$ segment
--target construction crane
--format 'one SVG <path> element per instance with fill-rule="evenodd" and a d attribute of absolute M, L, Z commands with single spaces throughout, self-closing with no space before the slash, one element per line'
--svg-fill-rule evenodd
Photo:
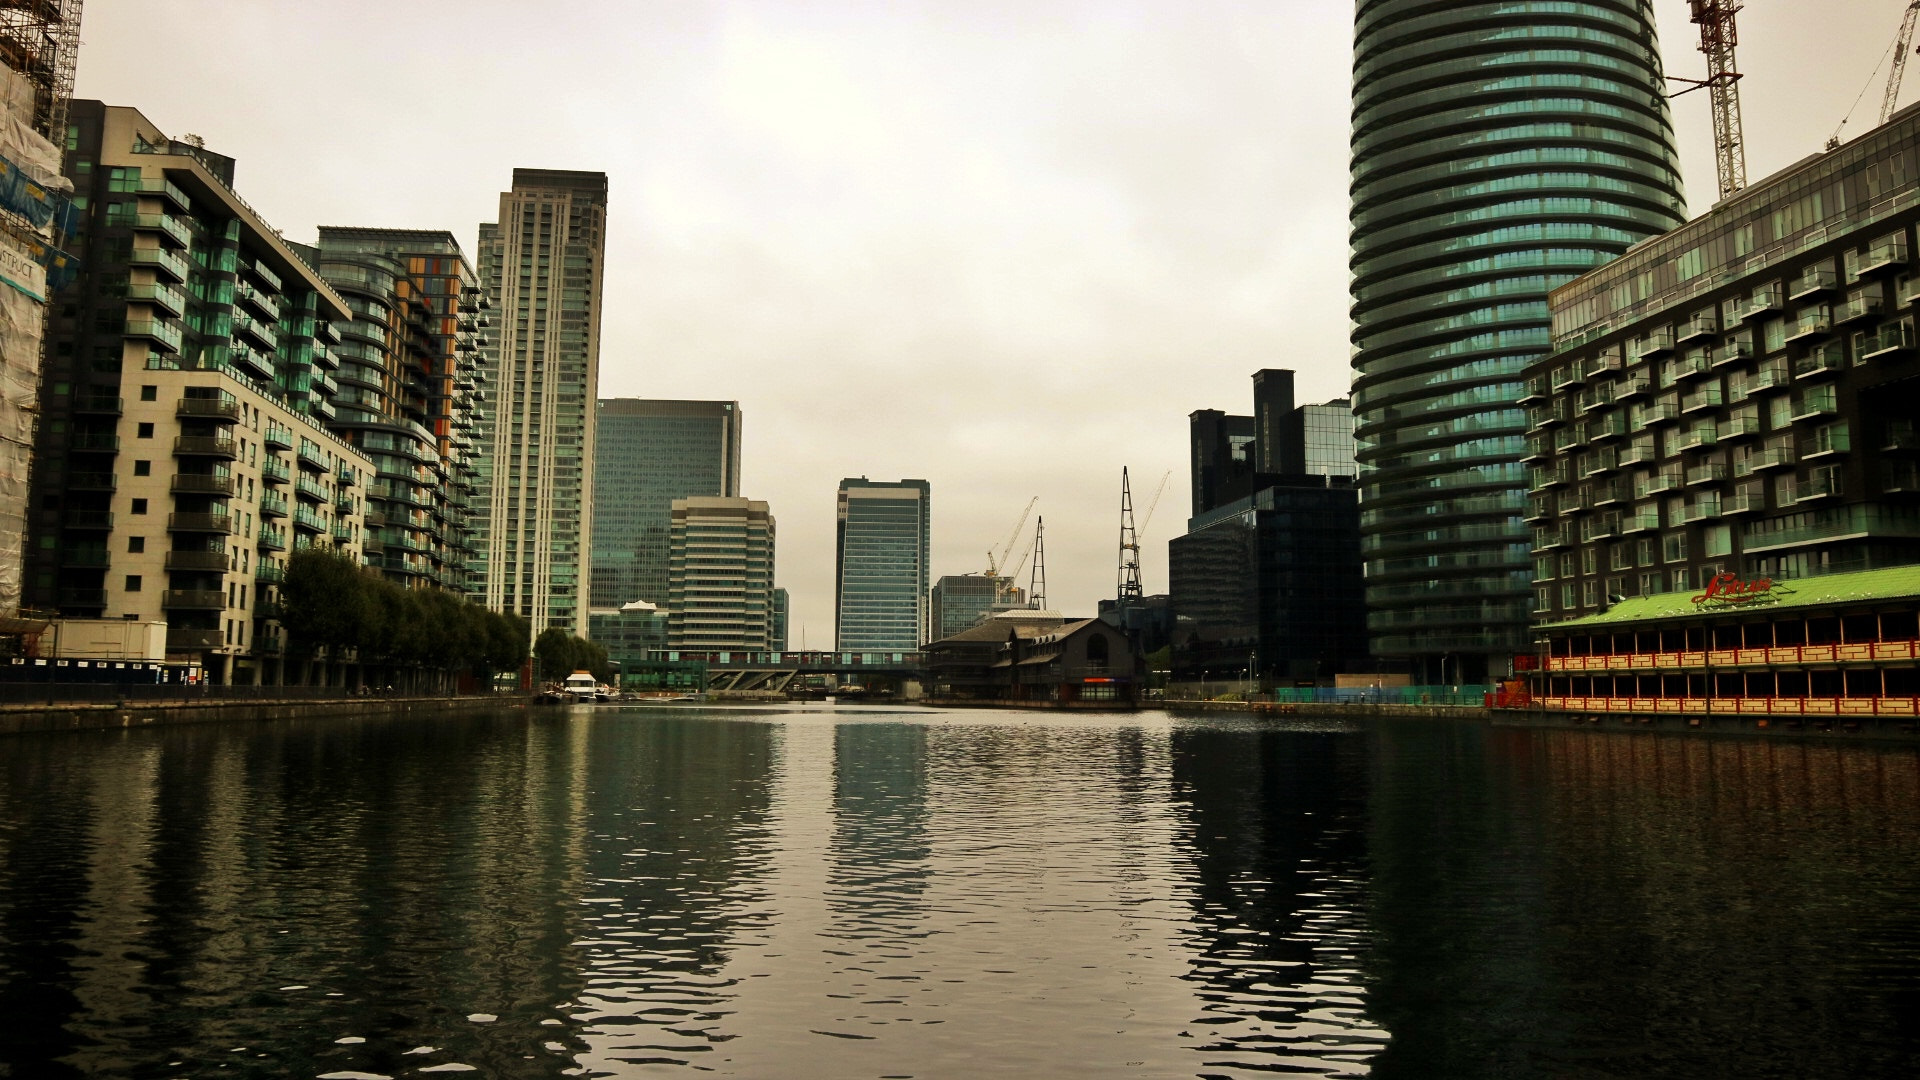
<path fill-rule="evenodd" d="M 1028 607 L 1035 610 L 1046 610 L 1046 585 L 1044 543 L 1044 516 L 1040 516 L 1036 521 L 1036 531 L 1032 550 L 1033 560 L 1033 570 L 1029 588 Z"/>
<path fill-rule="evenodd" d="M 1912 0 L 1907 7 L 1893 47 L 1892 63 L 1878 122 L 1884 124 L 1889 121 L 1895 109 L 1917 20 L 1920 16 L 1920 0 Z"/>
<path fill-rule="evenodd" d="M 1705 81 L 1669 76 L 1672 81 L 1690 83 L 1688 87 L 1669 96 L 1674 97 L 1705 87 L 1709 90 L 1712 111 L 1719 196 L 1723 200 L 1746 186 L 1744 146 L 1737 83 L 1742 76 L 1736 69 L 1735 52 L 1737 37 L 1735 14 L 1744 6 L 1737 0 L 1690 0 L 1691 14 L 1690 21 L 1700 26 L 1700 51 L 1706 56 L 1708 76 Z"/>
<path fill-rule="evenodd" d="M 1015 526 L 999 549 L 998 558 L 992 550 L 987 553 L 988 561 L 987 575 L 991 577 L 998 576 L 1019 535 L 1038 500 L 1039 496 L 1035 495 L 1026 505 Z"/>
<path fill-rule="evenodd" d="M 1143 598 L 1140 564 L 1140 534 L 1145 532 L 1172 470 L 1164 473 L 1149 502 L 1147 511 L 1137 528 L 1135 527 L 1128 469 L 1123 465 L 1120 545 L 1119 556 L 1119 581 L 1117 591 L 1117 599 L 1121 606 Z"/>

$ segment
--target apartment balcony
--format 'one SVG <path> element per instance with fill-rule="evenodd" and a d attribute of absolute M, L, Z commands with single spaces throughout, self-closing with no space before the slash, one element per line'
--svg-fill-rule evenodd
<path fill-rule="evenodd" d="M 236 311 L 232 315 L 233 333 L 237 336 L 243 336 L 262 350 L 270 353 L 278 347 L 279 337 L 275 330 L 263 322 Z"/>
<path fill-rule="evenodd" d="M 263 434 L 263 443 L 269 448 L 283 451 L 292 449 L 294 445 L 293 434 L 288 428 L 269 422 L 266 427 Z"/>
<path fill-rule="evenodd" d="M 1750 359 L 1754 354 L 1752 341 L 1745 337 L 1736 337 L 1723 343 L 1711 353 L 1711 364 L 1716 367 Z"/>
<path fill-rule="evenodd" d="M 1723 419 L 1718 426 L 1718 437 L 1720 442 L 1728 442 L 1758 436 L 1762 433 L 1761 422 L 1757 416 L 1747 415 Z"/>
<path fill-rule="evenodd" d="M 292 523 L 296 530 L 312 533 L 321 533 L 326 531 L 328 525 L 317 513 L 304 507 L 299 507 L 294 513 Z"/>
<path fill-rule="evenodd" d="M 63 528 L 70 531 L 107 531 L 112 529 L 114 524 L 114 514 L 109 511 L 87 510 L 73 510 L 69 509 L 59 521 Z"/>
<path fill-rule="evenodd" d="M 261 496 L 258 506 L 258 514 L 263 518 L 285 518 L 289 512 L 289 506 L 288 501 L 284 495 L 273 492 L 264 492 Z"/>
<path fill-rule="evenodd" d="M 254 620 L 277 620 L 283 617 L 283 607 L 279 602 L 271 600 L 258 600 L 254 603 L 251 615 Z"/>
<path fill-rule="evenodd" d="M 1791 381 L 1792 375 L 1788 366 L 1776 361 L 1758 369 L 1748 383 L 1748 392 L 1755 392 L 1785 386 Z"/>
<path fill-rule="evenodd" d="M 270 323 L 277 323 L 281 316 L 281 305 L 273 297 L 249 284 L 242 281 L 236 289 L 236 298 L 261 318 Z"/>
<path fill-rule="evenodd" d="M 1740 460 L 1736 466 L 1736 475 L 1744 475 L 1792 465 L 1796 459 L 1794 448 L 1787 446 L 1772 446 L 1761 450 Z"/>
<path fill-rule="evenodd" d="M 1584 445 L 1584 438 L 1581 426 L 1575 425 L 1559 429 L 1554 434 L 1553 443 L 1556 451 L 1563 453 Z"/>
<path fill-rule="evenodd" d="M 190 419 L 210 419 L 220 422 L 233 423 L 240 419 L 241 407 L 238 401 L 227 398 L 181 398 L 176 403 L 175 418 Z"/>
<path fill-rule="evenodd" d="M 106 568 L 111 565 L 112 555 L 103 548 L 70 547 L 60 549 L 58 556 L 59 565 L 63 568 L 88 569 Z"/>
<path fill-rule="evenodd" d="M 1637 412 L 1634 418 L 1640 427 L 1652 427 L 1664 423 L 1677 421 L 1681 415 L 1680 405 L 1677 397 L 1670 395 L 1650 404 Z"/>
<path fill-rule="evenodd" d="M 116 490 L 117 479 L 115 474 L 108 472 L 69 472 L 66 477 L 63 487 L 65 491 L 84 492 L 111 492 Z"/>
<path fill-rule="evenodd" d="M 1837 415 L 1837 396 L 1832 386 L 1825 386 L 1795 395 L 1790 407 L 1790 418 L 1796 422 L 1828 416 Z"/>
<path fill-rule="evenodd" d="M 226 606 L 226 596 L 223 590 L 166 590 L 162 597 L 162 608 L 168 610 L 224 610 Z"/>
<path fill-rule="evenodd" d="M 171 652 L 182 652 L 221 648 L 225 643 L 223 632 L 218 629 L 179 629 L 169 628 L 167 632 L 167 649 Z"/>
<path fill-rule="evenodd" d="M 1674 347 L 1673 335 L 1669 330 L 1661 329 L 1652 332 L 1633 343 L 1632 353 L 1636 358 L 1644 359 L 1671 352 Z"/>
<path fill-rule="evenodd" d="M 326 488 L 318 481 L 306 475 L 300 475 L 295 484 L 295 492 L 297 497 L 318 504 L 324 504 L 330 501 L 331 497 Z"/>
<path fill-rule="evenodd" d="M 242 262 L 242 270 L 257 282 L 266 286 L 274 293 L 281 293 L 284 287 L 281 277 L 260 259 L 247 259 Z"/>
<path fill-rule="evenodd" d="M 343 545 L 352 542 L 353 531 L 350 525 L 336 521 L 331 526 L 330 534 L 333 541 L 336 545 Z"/>
<path fill-rule="evenodd" d="M 210 436 L 177 436 L 174 441 L 173 454 L 180 457 L 201 456 L 233 460 L 238 457 L 238 443 L 235 439 Z"/>
<path fill-rule="evenodd" d="M 1659 512 L 1655 510 L 1626 515 L 1621 520 L 1620 531 L 1622 535 L 1658 530 L 1660 526 Z"/>
<path fill-rule="evenodd" d="M 1584 427 L 1584 435 L 1588 442 L 1597 442 L 1626 437 L 1629 433 L 1629 425 L 1626 416 L 1622 413 L 1614 413 L 1588 421 Z"/>
<path fill-rule="evenodd" d="M 1588 478 L 1599 476 L 1612 472 L 1618 466 L 1618 454 L 1614 448 L 1601 448 L 1588 455 L 1583 461 L 1583 475 Z"/>
<path fill-rule="evenodd" d="M 123 398 L 102 394 L 76 394 L 69 408 L 75 415 L 105 415 L 118 416 L 122 415 L 124 406 Z"/>
<path fill-rule="evenodd" d="M 1831 315 L 1825 305 L 1818 305 L 1813 308 L 1800 314 L 1787 328 L 1785 339 L 1788 343 L 1811 340 L 1828 333 L 1833 329 Z"/>
<path fill-rule="evenodd" d="M 1817 431 L 1812 435 L 1798 440 L 1797 447 L 1800 460 L 1805 461 L 1844 454 L 1850 450 L 1850 440 L 1848 432 L 1844 429 L 1824 428 Z"/>
<path fill-rule="evenodd" d="M 1525 449 L 1518 460 L 1525 462 L 1530 462 L 1542 460 L 1552 455 L 1552 448 L 1544 437 L 1536 435 L 1526 437 Z"/>
<path fill-rule="evenodd" d="M 1686 485 L 1690 486 L 1699 484 L 1720 482 L 1729 478 L 1729 468 L 1726 464 L 1718 462 L 1706 462 L 1687 467 L 1684 474 Z"/>
<path fill-rule="evenodd" d="M 120 441 L 117 435 L 110 433 L 89 432 L 69 433 L 66 439 L 66 449 L 70 452 L 99 452 L 114 453 L 120 449 Z M 49 433 L 50 437 L 57 442 L 58 433 Z"/>
<path fill-rule="evenodd" d="M 190 533 L 209 533 L 223 535 L 231 535 L 235 530 L 235 520 L 227 514 L 201 513 L 173 513 L 168 516 L 168 528 L 169 532 Z"/>
<path fill-rule="evenodd" d="M 1548 467 L 1536 467 L 1529 470 L 1529 490 L 1534 493 L 1571 482 L 1571 469 L 1564 463 Z"/>
<path fill-rule="evenodd" d="M 286 530 L 263 524 L 258 531 L 257 540 L 257 547 L 261 552 L 276 551 L 285 551 L 288 545 L 287 534 Z"/>
<path fill-rule="evenodd" d="M 1877 295 L 1851 297 L 1841 304 L 1834 314 L 1835 325 L 1843 325 L 1867 319 L 1880 317 L 1885 311 L 1885 301 Z"/>
<path fill-rule="evenodd" d="M 1741 492 L 1728 497 L 1723 504 L 1723 512 L 1728 515 L 1734 515 L 1765 512 L 1767 508 L 1765 494 L 1755 492 Z"/>
<path fill-rule="evenodd" d="M 254 576 L 256 583 L 263 585 L 276 585 L 284 581 L 285 572 L 283 567 L 269 563 L 261 562 L 256 565 Z"/>
<path fill-rule="evenodd" d="M 183 290 L 161 283 L 137 283 L 128 285 L 126 298 L 130 302 L 151 304 L 162 309 L 168 315 L 176 318 L 185 313 L 187 301 Z"/>
<path fill-rule="evenodd" d="M 1755 290 L 1750 295 L 1748 301 L 1740 310 L 1741 320 L 1750 320 L 1782 309 L 1784 305 L 1784 291 L 1778 282 Z"/>
<path fill-rule="evenodd" d="M 353 468 L 343 465 L 338 468 L 335 479 L 336 486 L 341 488 L 353 486 L 358 482 L 358 472 Z"/>
<path fill-rule="evenodd" d="M 299 464 L 324 473 L 328 468 L 325 455 L 319 445 L 303 438 L 300 442 L 296 456 Z"/>
<path fill-rule="evenodd" d="M 1913 330 L 1911 322 L 1905 319 L 1883 325 L 1876 331 L 1864 332 L 1855 336 L 1854 347 L 1856 362 L 1864 363 L 1896 354 L 1913 348 Z"/>
<path fill-rule="evenodd" d="M 126 337 L 146 341 L 151 349 L 160 352 L 177 354 L 182 347 L 183 333 L 178 327 L 152 319 L 130 319 L 125 322 L 123 332 Z"/>
<path fill-rule="evenodd" d="M 86 608 L 104 608 L 108 602 L 106 590 L 85 588 L 63 588 L 58 591 L 56 603 L 63 610 Z"/>
<path fill-rule="evenodd" d="M 1522 393 L 1516 400 L 1517 404 L 1526 405 L 1547 400 L 1549 396 L 1549 380 L 1545 377 L 1535 377 L 1524 381 Z M 476 389 L 476 385 L 469 376 L 463 374 L 455 383 L 456 392 L 470 394 Z"/>
<path fill-rule="evenodd" d="M 1797 481 L 1794 486 L 1795 503 L 1808 502 L 1837 497 L 1843 494 L 1843 478 L 1837 470 L 1831 471 L 1823 470 L 1809 477 Z"/>
<path fill-rule="evenodd" d="M 157 247 L 137 247 L 131 250 L 128 261 L 131 266 L 150 268 L 176 285 L 184 283 L 188 278 L 189 266 L 185 258 L 171 251 Z"/>
<path fill-rule="evenodd" d="M 1651 393 L 1654 389 L 1652 376 L 1643 370 L 1623 376 L 1613 384 L 1613 400 L 1620 401 Z"/>
<path fill-rule="evenodd" d="M 1906 265 L 1909 260 L 1907 239 L 1904 234 L 1896 234 L 1881 239 L 1873 244 L 1861 259 L 1856 269 L 1857 274 L 1864 275 Z"/>
<path fill-rule="evenodd" d="M 1716 320 L 1710 315 L 1700 315 L 1688 319 L 1682 322 L 1677 329 L 1675 336 L 1676 343 L 1684 343 L 1713 337 L 1719 333 L 1719 327 Z"/>
<path fill-rule="evenodd" d="M 332 322 L 320 321 L 314 325 L 314 337 L 331 345 L 339 345 L 341 338 L 340 331 Z"/>
<path fill-rule="evenodd" d="M 231 341 L 228 352 L 231 362 L 243 373 L 260 380 L 273 380 L 275 373 L 275 363 L 273 358 L 239 337 L 235 337 Z"/>
<path fill-rule="evenodd" d="M 1568 422 L 1570 418 L 1567 399 L 1560 399 L 1543 406 L 1535 406 L 1529 409 L 1530 431 L 1539 431 L 1560 423 Z"/>
<path fill-rule="evenodd" d="M 1702 499 L 1694 503 L 1681 507 L 1677 523 L 1685 524 L 1721 517 L 1721 507 L 1718 499 Z"/>
<path fill-rule="evenodd" d="M 170 571 L 211 572 L 224 572 L 228 570 L 231 556 L 226 550 L 172 550 L 165 553 L 165 568 Z"/>
<path fill-rule="evenodd" d="M 1573 535 L 1572 531 L 1566 524 L 1549 526 L 1535 526 L 1532 550 L 1536 552 L 1551 550 L 1571 545 Z"/>
<path fill-rule="evenodd" d="M 1716 383 L 1699 387 L 1683 395 L 1681 399 L 1681 410 L 1683 414 L 1696 412 L 1707 409 L 1718 409 L 1726 404 L 1721 386 Z"/>
<path fill-rule="evenodd" d="M 327 371 L 337 371 L 341 365 L 339 359 L 328 346 L 321 342 L 315 341 L 311 347 L 310 352 L 313 364 L 317 367 Z"/>
<path fill-rule="evenodd" d="M 1544 521 L 1553 518 L 1557 513 L 1555 502 L 1550 495 L 1535 495 L 1528 500 L 1527 508 L 1523 513 L 1523 519 L 1528 522 Z"/>
<path fill-rule="evenodd" d="M 1805 268 L 1793 281 L 1789 289 L 1788 296 L 1791 300 L 1799 300 L 1831 291 L 1837 287 L 1837 276 L 1830 266 L 1816 265 Z"/>
<path fill-rule="evenodd" d="M 171 181 L 162 176 L 151 176 L 140 179 L 139 194 L 157 196 L 172 204 L 177 211 L 184 212 L 191 210 L 191 203 L 184 191 Z"/>
<path fill-rule="evenodd" d="M 324 421 L 331 422 L 335 420 L 337 415 L 337 409 L 331 400 L 323 397 L 317 397 L 312 404 L 312 409 L 315 415 L 321 417 Z"/>
<path fill-rule="evenodd" d="M 261 465 L 262 482 L 271 485 L 283 485 L 290 481 L 291 475 L 291 468 L 285 461 L 268 455 L 262 458 Z"/>
<path fill-rule="evenodd" d="M 136 215 L 131 226 L 137 232 L 150 234 L 158 238 L 163 245 L 177 250 L 189 247 L 191 242 L 191 234 L 188 227 L 172 216 L 159 213 Z"/>
<path fill-rule="evenodd" d="M 170 489 L 173 494 L 209 495 L 216 497 L 231 497 L 235 492 L 237 485 L 233 476 L 225 474 L 193 473 L 176 473 L 172 478 Z"/>
<path fill-rule="evenodd" d="M 1636 479 L 1635 487 L 1635 498 L 1641 498 L 1678 490 L 1683 484 L 1683 476 L 1679 471 L 1664 468 L 1662 471 Z"/>
<path fill-rule="evenodd" d="M 1584 384 L 1586 377 L 1581 364 L 1576 361 L 1552 370 L 1550 377 L 1552 390 L 1557 393 Z"/>
<path fill-rule="evenodd" d="M 1585 519 L 1580 522 L 1578 532 L 1582 543 L 1620 535 L 1621 520 L 1619 514 L 1606 514 Z"/>
<path fill-rule="evenodd" d="M 1681 434 L 1674 444 L 1677 450 L 1686 451 L 1714 446 L 1717 442 L 1717 431 L 1710 427 L 1703 426 L 1691 429 Z"/>

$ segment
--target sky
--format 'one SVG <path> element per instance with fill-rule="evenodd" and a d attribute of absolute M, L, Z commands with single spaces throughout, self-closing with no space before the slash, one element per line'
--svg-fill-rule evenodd
<path fill-rule="evenodd" d="M 777 581 L 792 593 L 791 648 L 831 646 L 835 489 L 842 476 L 931 481 L 933 576 L 983 571 L 1034 495 L 1045 524 L 1050 607 L 1087 616 L 1116 589 L 1121 467 L 1130 467 L 1138 517 L 1168 477 L 1141 539 L 1145 590 L 1166 591 L 1166 540 L 1185 530 L 1187 414 L 1202 408 L 1249 412 L 1253 371 L 1293 367 L 1302 403 L 1344 396 L 1348 382 L 1346 171 L 1352 5 L 1332 0 L 575 0 L 570 5 L 496 0 L 88 0 L 75 94 L 138 108 L 163 130 L 237 158 L 236 189 L 289 239 L 312 242 L 319 224 L 451 230 L 469 251 L 516 167 L 602 170 L 611 177 L 599 396 L 738 399 L 744 416 L 743 495 L 768 501 L 778 523 Z M 1748 175 L 1755 181 L 1818 150 L 1851 111 L 1843 139 L 1876 124 L 1888 52 L 1907 0 L 1751 4 L 1738 17 Z M 1701 91 L 1672 104 L 1693 214 L 1716 195 L 1708 102 Z M 1685 0 L 1655 0 L 1669 75 L 1704 74 Z M 1899 100 L 1920 98 L 1920 73 Z"/>

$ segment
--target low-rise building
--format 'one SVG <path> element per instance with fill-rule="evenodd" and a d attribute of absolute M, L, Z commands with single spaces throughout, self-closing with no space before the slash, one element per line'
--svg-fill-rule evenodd
<path fill-rule="evenodd" d="M 1065 619 L 1054 613 L 1010 610 L 952 636 L 927 644 L 923 650 L 930 683 L 930 697 L 936 701 L 960 704 L 1042 704 L 1062 707 L 1129 708 L 1137 706 L 1143 684 L 1143 665 L 1126 632 L 1100 619 Z"/>

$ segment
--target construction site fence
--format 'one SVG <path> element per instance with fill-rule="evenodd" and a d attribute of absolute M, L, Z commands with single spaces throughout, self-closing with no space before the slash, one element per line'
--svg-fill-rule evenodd
<path fill-rule="evenodd" d="M 1341 687 L 1310 687 L 1278 688 L 1233 697 L 1249 701 L 1300 704 L 1454 705 L 1482 707 L 1489 687 L 1476 684 L 1455 686 Z"/>

